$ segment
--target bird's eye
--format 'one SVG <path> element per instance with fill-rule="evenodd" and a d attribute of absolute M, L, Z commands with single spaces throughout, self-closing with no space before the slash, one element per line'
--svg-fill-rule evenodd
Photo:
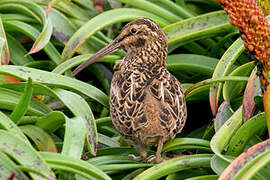
<path fill-rule="evenodd" d="M 137 31 L 137 29 L 133 28 L 131 30 L 132 35 L 133 33 L 134 35 Z"/>

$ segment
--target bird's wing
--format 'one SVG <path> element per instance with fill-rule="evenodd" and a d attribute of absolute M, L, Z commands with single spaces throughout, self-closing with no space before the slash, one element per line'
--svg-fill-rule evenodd
<path fill-rule="evenodd" d="M 186 107 L 183 93 L 180 82 L 165 69 L 164 69 L 155 77 L 146 75 L 148 74 L 135 71 L 131 72 L 128 74 L 120 74 L 114 77 L 118 80 L 116 81 L 112 80 L 111 91 L 111 108 L 110 108 L 113 121 L 117 129 L 124 135 L 131 135 L 135 131 L 146 126 L 149 122 L 147 113 L 151 113 L 151 110 L 159 119 L 160 125 L 173 134 L 180 132 L 186 120 Z"/>
<path fill-rule="evenodd" d="M 148 91 L 150 92 L 151 96 L 158 100 L 159 104 L 159 111 L 158 116 L 159 114 L 160 125 L 166 129 L 173 134 L 179 133 L 182 129 L 185 123 L 187 114 L 186 110 L 186 106 L 184 98 L 184 94 L 179 81 L 172 75 L 166 70 L 165 70 L 161 72 L 162 73 L 158 77 L 153 79 L 153 80 L 148 87 Z"/>
<path fill-rule="evenodd" d="M 117 74 L 116 73 L 111 85 L 110 109 L 113 122 L 115 126 L 122 134 L 127 135 L 131 135 L 132 132 L 147 123 L 145 115 L 143 109 L 143 102 L 145 98 L 145 86 L 139 82 L 143 82 L 139 76 L 139 72 L 132 72 L 132 71 L 125 74 Z"/>

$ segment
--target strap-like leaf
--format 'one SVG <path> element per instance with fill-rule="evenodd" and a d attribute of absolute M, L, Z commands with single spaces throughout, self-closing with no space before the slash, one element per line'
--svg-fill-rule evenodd
<path fill-rule="evenodd" d="M 226 161 L 230 162 L 230 159 L 224 156 L 222 153 L 224 149 L 239 127 L 241 126 L 242 122 L 242 106 L 240 106 L 240 108 L 236 111 L 234 113 L 223 125 L 216 133 L 211 140 L 210 143 L 211 148 L 214 153 Z"/>
<path fill-rule="evenodd" d="M 10 119 L 16 123 L 16 124 L 20 124 L 19 123 L 21 119 L 25 114 L 27 112 L 28 106 L 29 106 L 31 101 L 33 88 L 32 85 L 32 80 L 33 79 L 29 78 L 25 87 L 23 95 L 20 100 L 16 107 L 14 109 L 10 116 Z"/>
<path fill-rule="evenodd" d="M 265 141 L 257 144 L 248 149 L 247 152 L 244 152 L 233 161 L 225 170 L 221 175 L 219 179 L 222 180 L 235 179 L 233 180 L 251 179 L 256 173 L 270 162 L 270 141 L 269 139 Z M 269 177 L 264 177 L 267 178 Z"/>
<path fill-rule="evenodd" d="M 206 167 L 210 167 L 210 163 L 211 157 L 214 155 L 210 154 L 197 154 L 199 155 L 195 155 L 183 156 L 179 157 L 168 160 L 154 166 L 146 170 L 134 178 L 134 180 L 148 180 L 157 179 L 166 175 L 179 171 L 192 168 L 196 168 L 200 167 L 201 168 Z"/>
<path fill-rule="evenodd" d="M 97 88 L 93 86 L 78 80 L 74 79 L 64 76 L 53 73 L 32 68 L 18 66 L 6 65 L 2 65 L 4 66 L 0 66 L 0 74 L 7 74 L 16 77 L 20 79 L 25 80 L 29 77 L 31 77 L 34 83 L 35 82 L 39 82 L 43 84 L 70 89 L 72 89 L 85 95 L 96 100 L 102 104 L 106 106 L 108 106 L 108 96 L 106 95 L 101 91 Z"/>
<path fill-rule="evenodd" d="M 40 152 L 40 154 L 46 161 L 50 166 L 56 169 L 64 170 L 70 172 L 76 173 L 89 179 L 93 179 L 94 178 L 102 180 L 111 180 L 111 178 L 103 172 L 94 166 L 87 162 L 77 159 L 69 157 L 64 155 L 53 153 L 44 152 Z"/>
<path fill-rule="evenodd" d="M 39 171 L 46 178 L 42 178 L 42 177 L 38 175 L 33 173 L 29 173 L 33 179 L 37 178 L 38 179 L 56 179 L 54 174 L 43 159 L 36 151 L 32 146 L 26 143 L 19 138 L 15 136 L 9 132 L 1 130 L 0 131 L 0 150 L 5 152 L 19 163 L 29 168 L 32 168 Z"/>
<path fill-rule="evenodd" d="M 4 29 L 1 17 L 0 15 L 0 65 L 3 64 L 9 64 L 10 55 L 9 52 L 8 43 L 6 37 L 5 29 Z"/>
<path fill-rule="evenodd" d="M 244 42 L 240 39 L 238 39 L 231 45 L 223 55 L 216 67 L 214 72 L 212 76 L 212 78 L 219 78 L 228 75 L 231 70 L 232 67 L 237 58 L 238 58 L 245 49 L 243 43 Z M 215 116 L 218 108 L 218 103 L 221 91 L 222 85 L 223 84 L 218 83 L 217 84 L 213 84 L 210 86 L 209 99 L 212 112 Z"/>
<path fill-rule="evenodd" d="M 85 41 L 87 39 L 93 35 L 93 34 L 106 27 L 116 23 L 119 22 L 123 22 L 133 20 L 140 17 L 149 17 L 153 19 L 159 24 L 163 26 L 167 24 L 168 23 L 161 18 L 148 12 L 136 9 L 122 8 L 120 9 L 110 10 L 96 16 L 89 21 L 78 30 L 71 38 L 66 45 L 62 53 L 62 60 L 66 60 L 72 57 L 73 55 L 76 51 Z M 102 24 L 99 23 L 102 22 Z"/>

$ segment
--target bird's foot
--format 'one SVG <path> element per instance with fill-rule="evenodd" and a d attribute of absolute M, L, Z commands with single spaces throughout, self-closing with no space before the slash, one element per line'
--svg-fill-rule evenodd
<path fill-rule="evenodd" d="M 133 154 L 130 154 L 127 156 L 137 161 L 144 161 L 146 160 L 141 157 L 142 156 L 137 156 Z"/>
<path fill-rule="evenodd" d="M 164 160 L 162 157 L 154 155 L 149 156 L 146 160 L 147 163 L 153 163 L 157 164 L 163 162 Z"/>
<path fill-rule="evenodd" d="M 157 164 L 162 162 L 164 161 L 160 156 L 159 158 L 155 155 L 150 155 L 150 156 L 146 158 L 142 158 L 141 156 L 137 156 L 133 154 L 130 154 L 127 156 L 137 161 L 143 162 L 146 163 L 152 163 Z"/>

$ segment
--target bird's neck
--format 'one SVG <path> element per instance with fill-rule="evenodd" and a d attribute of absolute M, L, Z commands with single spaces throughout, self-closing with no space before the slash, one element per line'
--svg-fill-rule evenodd
<path fill-rule="evenodd" d="M 166 67 L 167 49 L 167 47 L 162 49 L 160 48 L 146 47 L 141 49 L 130 51 L 128 51 L 124 59 L 124 67 L 130 69 L 143 66 L 146 67 L 150 67 L 157 66 Z"/>

